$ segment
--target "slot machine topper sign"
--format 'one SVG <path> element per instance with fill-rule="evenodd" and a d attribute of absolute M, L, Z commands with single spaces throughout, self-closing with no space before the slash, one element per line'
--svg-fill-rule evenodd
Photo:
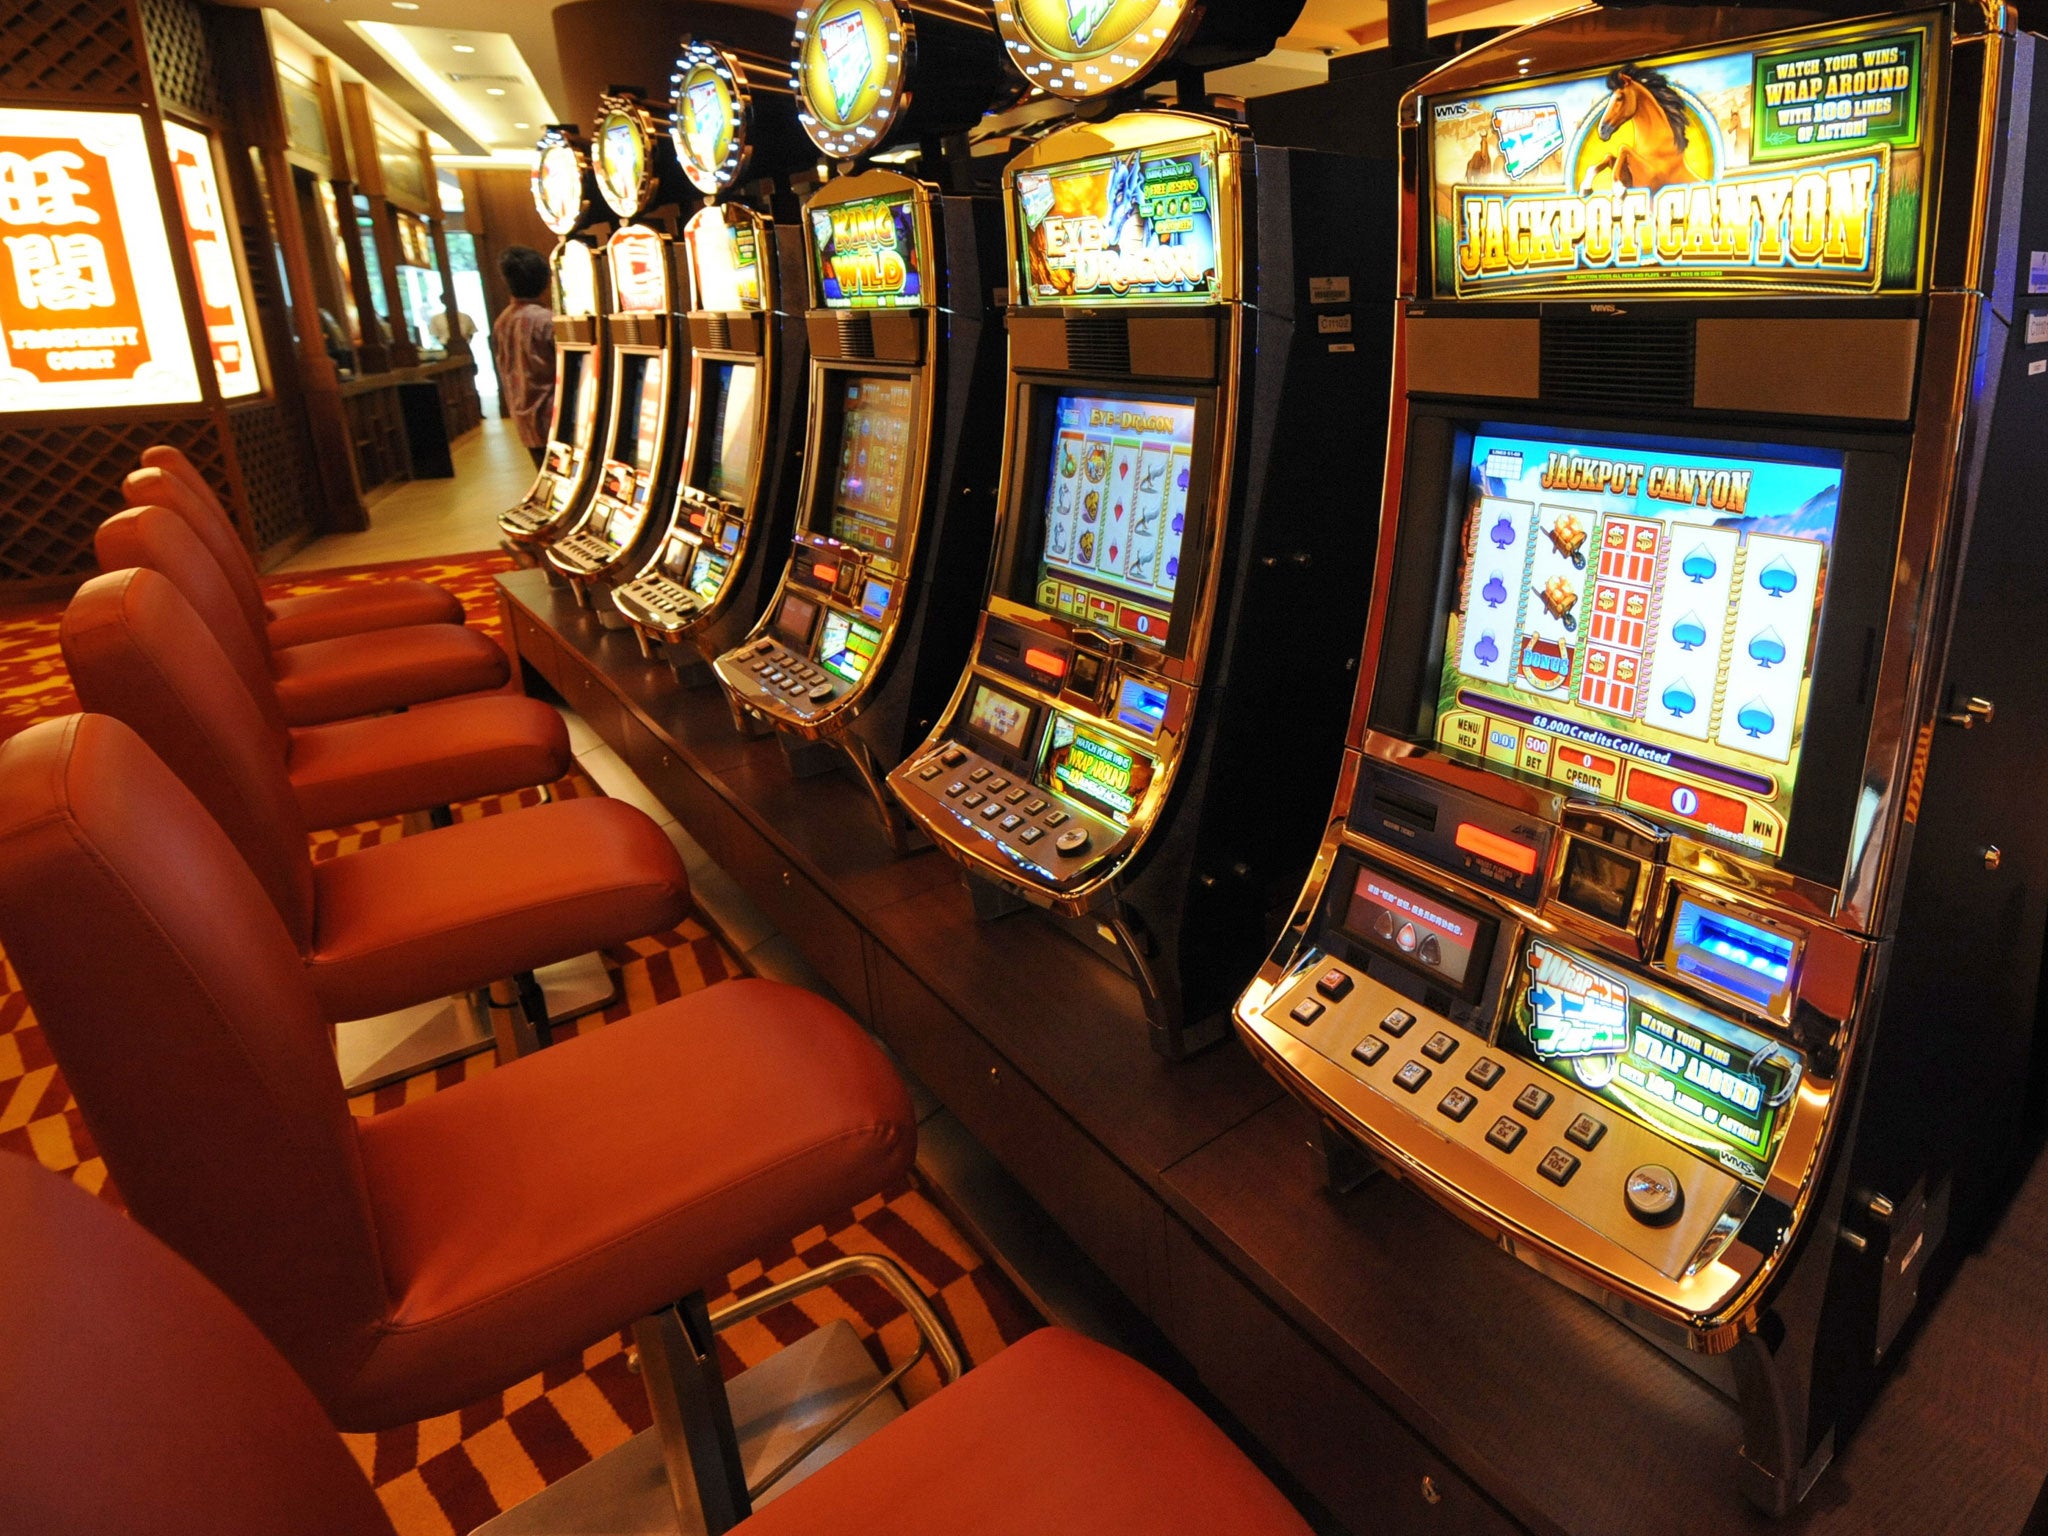
<path fill-rule="evenodd" d="M 828 309 L 904 309 L 921 307 L 925 301 L 922 284 L 925 273 L 916 197 L 907 186 L 905 190 L 810 209 L 808 218 L 818 292 Z"/>
<path fill-rule="evenodd" d="M 908 62 L 916 43 L 911 25 L 892 0 L 826 0 L 821 4 L 797 9 L 793 44 L 793 81 L 798 97 L 798 121 L 821 150 L 838 157 L 855 157 L 878 151 L 909 106 Z"/>
<path fill-rule="evenodd" d="M 134 406 L 197 401 L 200 386 L 142 119 L 131 113 L 0 109 L 0 412 Z"/>
<path fill-rule="evenodd" d="M 633 219 L 647 207 L 654 191 L 653 128 L 649 114 L 636 102 L 628 98 L 606 97 L 592 157 L 599 190 L 607 205 L 622 219 Z"/>
<path fill-rule="evenodd" d="M 675 65 L 671 134 L 686 177 L 697 190 L 711 197 L 729 188 L 743 175 L 748 157 L 752 102 L 735 64 L 723 50 L 710 43 L 694 41 L 685 45 Z"/>
<path fill-rule="evenodd" d="M 551 128 L 538 143 L 538 158 L 531 177 L 532 198 L 545 226 L 559 237 L 567 237 L 580 226 L 589 207 L 586 185 L 590 164 L 585 148 L 561 128 Z"/>
<path fill-rule="evenodd" d="M 1026 304 L 1205 303 L 1218 299 L 1222 285 L 1217 226 L 1217 155 L 1212 142 L 1161 146 L 1147 145 L 1065 164 L 1016 170 L 1013 181 L 1013 203 L 1022 277 L 1020 292 Z"/>
<path fill-rule="evenodd" d="M 1097 96 L 1141 80 L 1159 61 L 1172 55 L 1201 16 L 1201 7 L 1186 0 L 995 0 L 996 21 L 1014 65 L 1032 85 L 1071 100 Z"/>
<path fill-rule="evenodd" d="M 1657 294 L 1912 294 L 1921 290 L 1929 173 L 1927 64 L 1937 29 L 1931 17 L 1907 17 L 1659 58 L 1424 103 L 1432 141 L 1435 291 L 1439 297 L 1516 299 L 1653 291 Z"/>

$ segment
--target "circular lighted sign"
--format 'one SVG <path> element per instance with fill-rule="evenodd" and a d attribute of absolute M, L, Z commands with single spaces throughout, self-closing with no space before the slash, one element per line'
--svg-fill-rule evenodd
<path fill-rule="evenodd" d="M 842 157 L 857 156 L 878 149 L 909 104 L 905 84 L 915 34 L 893 0 L 828 0 L 797 9 L 793 49 L 799 120 L 811 139 L 827 154 Z"/>
<path fill-rule="evenodd" d="M 1199 9 L 1186 0 L 995 0 L 995 16 L 1011 63 L 1032 84 L 1061 97 L 1076 99 L 1100 95 L 1136 80 L 1180 43 Z"/>
<path fill-rule="evenodd" d="M 531 177 L 532 196 L 545 226 L 560 237 L 575 231 L 586 209 L 585 182 L 588 160 L 584 150 L 561 129 L 551 129 L 538 143 L 539 158 Z"/>
<path fill-rule="evenodd" d="M 622 218 L 632 218 L 644 208 L 652 194 L 652 123 L 644 109 L 631 100 L 607 97 L 592 154 L 599 189 L 607 204 Z"/>
<path fill-rule="evenodd" d="M 700 191 L 712 195 L 737 182 L 745 166 L 752 105 L 743 81 L 730 56 L 710 43 L 692 42 L 683 48 L 672 77 L 674 87 L 670 132 L 687 179 Z"/>

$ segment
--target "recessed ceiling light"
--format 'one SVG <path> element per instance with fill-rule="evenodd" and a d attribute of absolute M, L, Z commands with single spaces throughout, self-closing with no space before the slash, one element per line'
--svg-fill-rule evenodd
<path fill-rule="evenodd" d="M 414 0 L 392 0 L 393 7 L 405 11 L 416 11 L 420 9 L 420 5 Z"/>
<path fill-rule="evenodd" d="M 527 122 L 515 122 L 513 125 L 515 129 L 530 130 L 531 124 Z"/>
<path fill-rule="evenodd" d="M 476 52 L 475 46 L 457 43 L 452 45 L 453 51 L 460 54 L 472 54 Z"/>
<path fill-rule="evenodd" d="M 503 97 L 506 93 L 503 88 L 495 87 L 487 87 L 486 94 L 496 97 Z"/>

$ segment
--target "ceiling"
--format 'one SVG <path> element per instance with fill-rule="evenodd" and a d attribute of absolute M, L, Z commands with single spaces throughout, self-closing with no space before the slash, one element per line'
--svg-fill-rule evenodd
<path fill-rule="evenodd" d="M 271 0 L 274 9 L 439 135 L 458 156 L 523 161 L 547 122 L 577 118 L 584 104 L 567 101 L 555 50 L 552 0 Z M 1314 84 L 1327 77 L 1327 58 L 1385 43 L 1385 0 L 1306 0 L 1301 18 L 1273 54 L 1250 65 L 1211 75 L 1210 89 L 1247 98 Z M 1516 24 L 1561 10 L 1571 0 L 1430 0 L 1432 33 Z M 797 0 L 725 0 L 752 9 L 793 14 Z M 686 24 L 687 4 L 678 4 L 678 32 Z M 224 0 L 253 8 L 259 0 Z"/>

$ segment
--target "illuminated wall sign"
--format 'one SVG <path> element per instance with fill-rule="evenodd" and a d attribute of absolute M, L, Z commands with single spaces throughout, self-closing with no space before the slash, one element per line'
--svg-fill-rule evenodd
<path fill-rule="evenodd" d="M 800 124 L 823 151 L 836 156 L 857 156 L 880 148 L 896 118 L 907 108 L 906 61 L 915 39 L 893 0 L 826 0 L 797 11 L 794 39 L 794 74 Z"/>
<path fill-rule="evenodd" d="M 620 312 L 663 312 L 669 309 L 669 283 L 664 239 L 658 232 L 643 226 L 629 226 L 614 235 L 606 248 L 611 266 L 616 306 Z"/>
<path fill-rule="evenodd" d="M 763 289 L 760 259 L 760 236 L 754 215 L 740 208 L 708 207 L 696 214 L 684 229 L 691 281 L 694 289 L 693 307 L 699 310 L 733 312 L 763 308 Z"/>
<path fill-rule="evenodd" d="M 651 194 L 651 126 L 646 113 L 629 102 L 607 98 L 608 108 L 600 124 L 593 153 L 594 166 L 599 189 L 606 203 L 623 218 L 632 218 L 644 208 Z"/>
<path fill-rule="evenodd" d="M 589 163 L 583 148 L 560 129 L 550 129 L 537 145 L 539 156 L 531 177 L 532 194 L 537 211 L 548 228 L 558 236 L 567 236 L 580 225 L 587 208 L 585 184 Z"/>
<path fill-rule="evenodd" d="M 1136 80 L 1176 47 L 1199 10 L 1184 0 L 996 0 L 995 15 L 1011 63 L 1035 86 L 1069 99 L 1101 94 Z"/>
<path fill-rule="evenodd" d="M 923 305 L 922 277 L 925 266 L 919 244 L 914 196 L 901 193 L 810 209 L 808 215 L 820 293 L 827 308 L 909 308 Z"/>
<path fill-rule="evenodd" d="M 219 196 L 211 143 L 203 134 L 176 122 L 165 121 L 164 128 L 219 389 L 224 398 L 239 398 L 256 393 L 261 387 L 240 280 Z"/>
<path fill-rule="evenodd" d="M 594 316 L 598 310 L 595 253 L 589 245 L 579 240 L 565 240 L 557 249 L 555 258 L 558 288 L 558 313 L 571 316 Z"/>
<path fill-rule="evenodd" d="M 1147 147 L 1049 168 L 1016 171 L 1014 190 L 1025 302 L 1047 304 L 1210 302 L 1219 293 L 1215 155 L 1208 146 Z"/>
<path fill-rule="evenodd" d="M 676 81 L 671 118 L 671 134 L 687 179 L 700 191 L 712 195 L 732 185 L 742 175 L 747 157 L 751 107 L 749 97 L 729 56 L 710 43 L 694 42 L 684 47 L 675 67 Z"/>
<path fill-rule="evenodd" d="M 1923 73 L 1931 38 L 1929 23 L 1894 23 L 1789 34 L 1770 43 L 1638 63 L 1426 104 L 1432 127 L 1436 289 L 1463 297 L 1593 294 L 1648 287 L 1665 292 L 1914 292 L 1920 289 L 1928 170 Z"/>
<path fill-rule="evenodd" d="M 135 114 L 0 108 L 0 411 L 49 410 L 188 402 L 200 399 L 200 388 L 142 121 Z"/>

